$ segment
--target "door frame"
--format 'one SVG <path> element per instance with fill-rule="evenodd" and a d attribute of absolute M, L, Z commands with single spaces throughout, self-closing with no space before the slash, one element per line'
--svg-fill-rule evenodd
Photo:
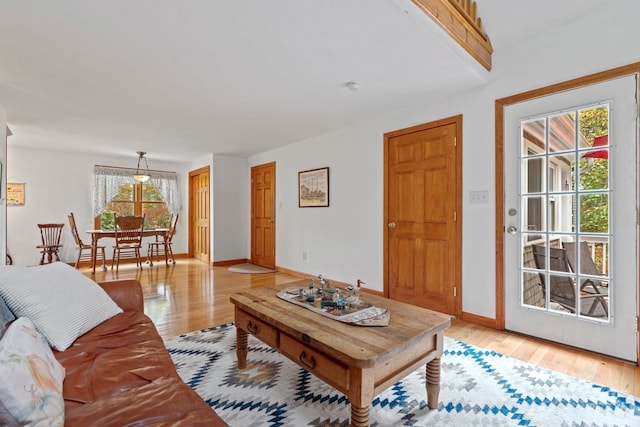
<path fill-rule="evenodd" d="M 505 183 L 504 178 L 504 118 L 505 108 L 510 105 L 568 90 L 574 89 L 616 78 L 640 73 L 640 61 L 626 66 L 619 67 L 539 88 L 495 100 L 495 192 L 496 196 L 495 207 L 495 233 L 496 263 L 495 267 L 496 281 L 495 291 L 496 303 L 496 315 L 494 327 L 501 330 L 505 330 L 505 305 L 504 294 L 505 290 L 504 277 L 504 235 L 505 231 L 504 212 L 505 207 L 504 198 Z M 636 299 L 636 313 L 640 313 L 640 297 Z M 640 295 L 640 280 L 636 284 L 637 290 L 636 295 Z M 640 331 L 635 338 L 640 343 Z M 638 351 L 638 360 L 640 360 L 640 345 Z M 635 262 L 640 266 L 640 258 Z M 640 321 L 636 330 L 640 329 Z M 640 195 L 636 196 L 640 202 Z"/>
<path fill-rule="evenodd" d="M 188 210 L 188 258 L 194 258 L 194 252 L 193 241 L 194 243 L 193 233 L 194 225 L 192 220 L 194 211 L 192 189 L 192 178 L 205 172 L 209 173 L 209 190 L 211 193 L 211 170 L 210 166 L 205 166 L 189 172 L 188 177 L 188 193 L 189 197 Z M 208 220 L 209 224 L 209 245 L 208 256 L 209 260 L 207 264 L 211 262 L 212 257 L 211 242 L 212 242 L 211 233 L 212 228 L 211 205 L 209 208 L 209 216 Z M 211 195 L 208 202 L 211 204 Z"/>
<path fill-rule="evenodd" d="M 455 316 L 459 318 L 463 315 L 462 308 L 462 248 L 462 205 L 462 156 L 463 152 L 462 145 L 463 115 L 454 116 L 393 131 L 384 134 L 384 142 L 383 167 L 384 171 L 383 206 L 384 214 L 382 228 L 383 226 L 383 296 L 389 298 L 389 270 L 388 266 L 389 258 L 388 228 L 389 216 L 388 211 L 389 207 L 388 180 L 389 173 L 388 154 L 389 139 L 395 136 L 416 132 L 451 124 L 456 124 L 456 147 L 455 154 L 456 176 L 455 180 L 456 198 L 455 202 L 456 218 L 456 255 L 454 264 L 455 268 L 454 286 L 456 291 L 455 296 Z"/>

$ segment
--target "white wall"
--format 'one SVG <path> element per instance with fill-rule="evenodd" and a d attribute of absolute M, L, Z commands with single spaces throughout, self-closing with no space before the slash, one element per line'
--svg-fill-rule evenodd
<path fill-rule="evenodd" d="M 627 64 L 640 61 L 640 51 L 634 46 L 640 35 L 637 19 L 640 7 L 636 2 L 612 3 L 610 9 L 600 15 L 578 19 L 569 25 L 541 34 L 537 38 L 494 52 L 493 67 L 488 84 L 482 88 L 439 101 L 425 99 L 424 107 L 377 117 L 331 133 L 251 157 L 249 166 L 275 161 L 277 171 L 276 262 L 278 266 L 312 274 L 322 274 L 340 281 L 353 282 L 358 278 L 364 280 L 371 289 L 383 290 L 383 133 L 463 113 L 463 311 L 495 319 L 495 180 L 494 167 L 495 120 L 494 109 L 495 99 Z M 297 208 L 297 171 L 330 166 L 330 208 Z M 487 204 L 469 204 L 469 191 L 488 190 L 489 200 Z M 304 250 L 309 255 L 306 261 L 301 258 Z"/>
<path fill-rule="evenodd" d="M 91 212 L 91 187 L 93 168 L 95 164 L 126 167 L 134 167 L 138 158 L 134 155 L 129 158 L 93 155 L 47 150 L 38 150 L 9 146 L 7 174 L 9 182 L 25 182 L 25 206 L 7 207 L 7 247 L 16 265 L 33 265 L 39 262 L 40 252 L 34 247 L 41 242 L 37 223 L 54 222 L 65 223 L 62 240 L 63 246 L 61 260 L 67 262 L 75 261 L 77 254 L 76 247 L 68 225 L 67 215 L 73 211 L 82 238 L 88 243 L 91 239 L 83 231 L 94 228 L 93 218 Z M 179 176 L 179 184 L 183 195 L 186 195 L 188 170 L 185 164 L 148 160 L 150 169 L 176 171 Z M 186 212 L 187 200 L 183 196 L 181 217 L 173 245 L 174 253 L 185 253 L 187 249 L 187 219 Z M 112 239 L 104 239 L 99 242 L 107 246 L 107 257 L 111 256 Z"/>
<path fill-rule="evenodd" d="M 225 155 L 215 154 L 213 160 L 212 184 L 213 189 L 212 198 L 212 219 L 213 223 L 212 250 L 212 261 L 223 261 L 250 258 L 250 230 L 247 224 L 250 219 L 250 206 L 247 196 L 250 191 L 250 179 L 247 175 L 247 159 Z"/>
<path fill-rule="evenodd" d="M 276 266 L 313 274 L 322 274 L 333 279 L 353 283 L 359 278 L 374 288 L 382 274 L 382 251 L 380 243 L 382 238 L 382 154 L 381 127 L 372 124 L 365 126 L 355 126 L 249 158 L 250 167 L 276 160 Z M 298 172 L 321 167 L 329 167 L 329 208 L 298 208 Z M 302 252 L 307 253 L 307 259 L 303 261 Z"/>

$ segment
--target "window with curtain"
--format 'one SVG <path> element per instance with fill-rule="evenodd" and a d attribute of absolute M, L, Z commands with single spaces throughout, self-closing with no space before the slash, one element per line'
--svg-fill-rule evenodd
<path fill-rule="evenodd" d="M 105 229 L 114 229 L 114 213 L 120 216 L 129 215 L 145 215 L 145 229 L 167 228 L 172 215 L 180 212 L 180 196 L 177 176 L 176 172 L 149 171 L 150 179 L 144 183 L 139 183 L 133 180 L 131 169 L 103 166 L 94 166 L 92 191 L 93 195 L 93 214 L 96 219 L 96 228 Z"/>

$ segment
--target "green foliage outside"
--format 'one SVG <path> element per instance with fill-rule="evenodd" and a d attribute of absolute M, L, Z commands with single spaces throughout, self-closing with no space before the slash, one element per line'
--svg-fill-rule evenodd
<path fill-rule="evenodd" d="M 142 190 L 142 211 L 145 216 L 145 229 L 168 228 L 170 224 L 171 214 L 168 210 L 157 187 L 150 185 L 143 185 Z M 120 188 L 117 196 L 110 202 L 102 213 L 100 218 L 101 228 L 105 230 L 113 230 L 115 227 L 115 215 L 120 216 L 134 215 L 134 192 L 135 188 L 133 184 L 123 184 Z"/>
<path fill-rule="evenodd" d="M 608 195 L 603 193 L 583 194 L 578 203 L 581 233 L 609 233 L 609 202 Z M 579 164 L 579 183 L 581 188 L 585 190 L 609 190 L 609 159 L 595 159 L 580 159 Z M 595 138 L 609 134 L 609 110 L 605 106 L 581 111 L 579 115 L 579 126 L 582 134 L 592 147 Z M 594 261 L 598 269 L 602 271 L 604 245 L 595 244 Z M 608 268 L 605 268 L 605 273 L 608 273 Z"/>
<path fill-rule="evenodd" d="M 608 196 L 604 194 L 587 194 L 581 196 L 579 203 L 580 227 L 580 233 L 608 233 L 609 227 L 609 203 Z M 586 190 L 608 190 L 609 185 L 609 159 L 581 159 L 579 163 L 580 175 L 579 174 L 580 187 Z M 579 116 L 579 125 L 582 134 L 591 146 L 596 137 L 608 135 L 609 131 L 609 115 L 608 108 L 604 106 L 580 111 Z"/>

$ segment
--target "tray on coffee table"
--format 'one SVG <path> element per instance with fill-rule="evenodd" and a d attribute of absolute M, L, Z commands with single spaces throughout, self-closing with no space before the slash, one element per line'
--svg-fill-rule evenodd
<path fill-rule="evenodd" d="M 320 308 L 314 305 L 313 300 L 309 300 L 306 295 L 300 295 L 300 288 L 287 288 L 277 293 L 279 298 L 302 307 L 329 318 L 346 323 L 363 326 L 387 326 L 390 318 L 390 313 L 388 308 L 377 307 L 359 299 L 350 301 L 348 297 L 340 304 L 329 304 L 323 303 Z"/>

